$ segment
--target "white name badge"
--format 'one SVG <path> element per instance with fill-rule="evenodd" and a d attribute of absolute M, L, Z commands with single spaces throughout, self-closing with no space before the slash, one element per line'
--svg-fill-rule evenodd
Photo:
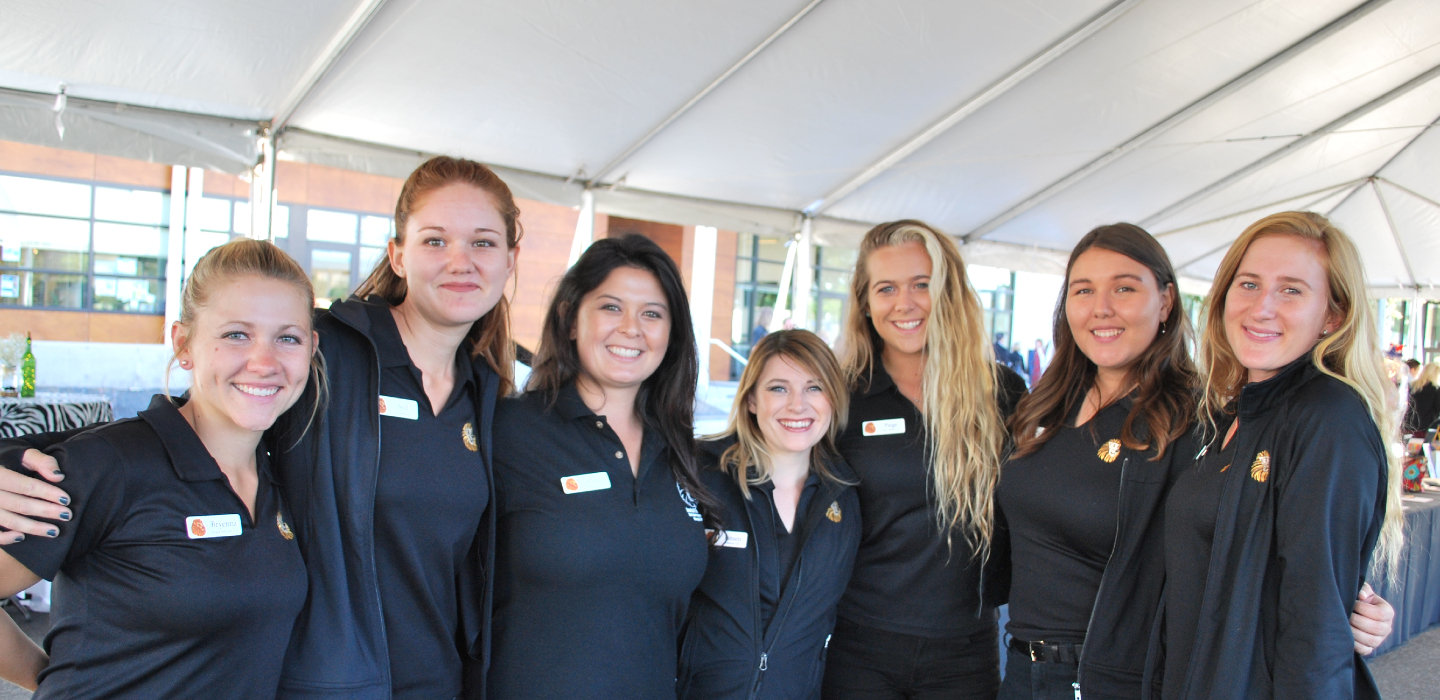
<path fill-rule="evenodd" d="M 570 476 L 561 478 L 562 491 L 567 494 L 573 494 L 599 490 L 611 489 L 611 482 L 607 472 L 597 472 L 593 473 Z"/>
<path fill-rule="evenodd" d="M 242 534 L 243 528 L 239 514 L 224 514 L 222 515 L 192 516 L 185 518 L 185 528 L 189 539 L 202 539 L 237 536 Z"/>
<path fill-rule="evenodd" d="M 416 401 L 402 398 L 380 395 L 379 400 L 379 415 L 414 420 L 418 420 L 418 405 Z"/>
<path fill-rule="evenodd" d="M 864 436 L 878 436 L 896 434 L 903 434 L 905 431 L 905 418 L 894 418 L 890 419 L 873 421 L 865 421 L 862 425 Z"/>
<path fill-rule="evenodd" d="M 748 544 L 748 533 L 743 531 L 739 531 L 723 530 L 714 538 L 713 545 L 730 548 L 746 548 Z M 715 534 L 714 529 L 707 529 L 707 535 L 711 535 Z"/>

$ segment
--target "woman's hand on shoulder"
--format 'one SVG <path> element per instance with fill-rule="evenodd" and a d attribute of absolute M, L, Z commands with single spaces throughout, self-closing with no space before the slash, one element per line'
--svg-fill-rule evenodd
<path fill-rule="evenodd" d="M 0 526 L 5 532 L 0 535 L 0 546 L 23 540 L 25 535 L 48 536 L 57 526 L 31 519 L 36 517 L 51 520 L 68 520 L 71 516 L 69 496 L 66 492 L 44 481 L 6 469 L 0 469 Z M 55 458 L 35 449 L 28 449 L 22 457 L 22 465 L 50 482 L 60 482 L 64 477 Z"/>

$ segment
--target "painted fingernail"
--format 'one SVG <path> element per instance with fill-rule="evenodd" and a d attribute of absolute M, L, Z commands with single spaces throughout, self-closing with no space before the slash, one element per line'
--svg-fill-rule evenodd
<path fill-rule="evenodd" d="M 58 530 L 55 529 L 51 529 L 47 531 L 47 535 L 50 537 L 54 537 L 58 536 Z"/>
<path fill-rule="evenodd" d="M 56 470 L 52 471 L 52 476 L 64 478 L 64 474 L 60 471 L 59 470 Z"/>
<path fill-rule="evenodd" d="M 63 521 L 67 521 L 71 519 L 71 512 L 63 512 L 59 514 L 59 518 Z"/>
<path fill-rule="evenodd" d="M 67 497 L 63 497 L 63 496 L 59 498 L 59 503 L 62 505 L 68 505 L 71 500 Z"/>
<path fill-rule="evenodd" d="M 24 535 L 22 534 L 17 534 L 12 541 L 17 543 L 23 541 L 24 539 Z"/>

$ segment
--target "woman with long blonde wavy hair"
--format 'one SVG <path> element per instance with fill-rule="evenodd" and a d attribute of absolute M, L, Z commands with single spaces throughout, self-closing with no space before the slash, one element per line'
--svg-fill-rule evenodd
<path fill-rule="evenodd" d="M 1163 662 L 1154 663 L 1163 678 L 1162 699 L 1323 698 L 1379 697 L 1372 678 L 1353 646 L 1348 614 L 1369 569 L 1393 571 L 1403 542 L 1398 471 L 1387 447 L 1395 438 L 1393 391 L 1387 378 L 1359 254 L 1351 240 L 1325 217 L 1310 212 L 1284 212 L 1263 218 L 1242 232 L 1220 264 L 1209 296 L 1201 348 L 1205 370 L 1201 415 L 1210 429 L 1199 460 L 1178 477 L 1166 505 L 1166 578 Z"/>
<path fill-rule="evenodd" d="M 970 284 L 958 247 L 950 237 L 919 221 L 904 220 L 875 226 L 863 238 L 851 285 L 850 310 L 841 341 L 844 367 L 851 392 L 849 420 L 837 446 L 858 477 L 863 533 L 853 576 L 840 604 L 824 678 L 825 698 L 903 698 L 932 693 L 957 698 L 993 698 L 999 685 L 996 615 L 984 582 L 994 517 L 992 501 L 1006 439 L 1005 419 L 1025 390 L 1021 377 L 995 363 L 990 353 L 980 300 Z"/>

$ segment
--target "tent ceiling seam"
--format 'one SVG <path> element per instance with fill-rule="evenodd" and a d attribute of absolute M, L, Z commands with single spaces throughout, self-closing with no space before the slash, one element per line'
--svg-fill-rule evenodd
<path fill-rule="evenodd" d="M 1395 243 L 1410 282 L 1410 287 L 1417 290 L 1420 288 L 1413 270 L 1409 256 L 1396 226 L 1388 204 L 1382 192 L 1379 188 L 1376 179 L 1372 178 L 1370 184 L 1378 200 Z"/>
<path fill-rule="evenodd" d="M 362 0 L 355 10 L 291 91 L 272 120 L 272 130 L 283 129 L 320 83 L 350 47 L 355 39 L 384 5 L 387 0 Z"/>
<path fill-rule="evenodd" d="M 815 215 L 856 191 L 944 133 L 1070 51 L 1109 25 L 1138 4 L 1142 0 L 1121 0 L 1088 22 L 965 102 L 947 115 L 895 149 L 828 194 L 806 206 L 802 212 L 808 216 Z"/>
<path fill-rule="evenodd" d="M 1284 200 L 1280 200 L 1269 205 L 1237 214 L 1235 216 L 1263 209 L 1283 202 L 1325 192 L 1318 198 L 1310 201 L 1298 209 L 1303 211 L 1308 210 L 1346 187 L 1351 187 L 1355 188 L 1352 192 L 1360 189 L 1371 178 L 1361 178 L 1361 179 L 1349 182 L 1333 187 L 1315 191 Z M 1232 238 L 1222 246 L 1211 250 L 1203 255 L 1192 259 L 1176 267 L 1177 271 L 1184 269 L 1209 257 L 1233 244 L 1236 239 Z"/>
<path fill-rule="evenodd" d="M 1282 203 L 1323 193 L 1328 196 L 1345 188 L 1364 183 L 1369 178 L 1357 178 L 1357 179 L 1269 202 L 1263 205 L 1224 215 L 1204 221 L 1157 233 L 1151 235 L 1157 239 L 1163 237 L 1223 221 L 1240 216 L 1270 208 Z"/>
<path fill-rule="evenodd" d="M 754 48 L 675 111 L 668 116 L 599 171 L 587 182 L 591 186 L 598 185 L 602 180 L 669 126 L 701 101 L 806 16 L 824 0 L 812 0 L 808 4 Z"/>
<path fill-rule="evenodd" d="M 1320 29 L 1288 47 L 1129 140 L 1060 179 L 984 223 L 963 237 L 967 241 L 983 238 L 1006 223 L 1050 199 L 1210 107 L 1312 47 L 1330 37 L 1387 3 L 1390 0 L 1368 0 Z"/>
<path fill-rule="evenodd" d="M 1382 182 L 1416 198 L 1433 207 L 1440 208 L 1440 203 L 1386 178 L 1377 176 L 1373 179 L 1377 181 Z"/>
<path fill-rule="evenodd" d="M 1309 134 L 1286 145 L 1250 163 L 1151 215 L 1140 222 L 1140 226 L 1147 227 L 1165 219 L 1216 193 L 1220 190 L 1254 173 L 1327 136 L 1343 126 L 1361 118 L 1401 97 L 1440 74 L 1440 65 L 1436 65 L 1408 81 L 1315 130 Z"/>

